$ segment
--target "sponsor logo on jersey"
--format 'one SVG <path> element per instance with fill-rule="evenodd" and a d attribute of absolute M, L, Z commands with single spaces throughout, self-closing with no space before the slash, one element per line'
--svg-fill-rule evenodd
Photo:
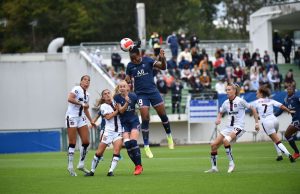
<path fill-rule="evenodd" d="M 143 71 L 145 70 L 143 69 L 137 71 L 137 76 L 135 77 L 140 77 L 148 74 L 148 73 Z"/>

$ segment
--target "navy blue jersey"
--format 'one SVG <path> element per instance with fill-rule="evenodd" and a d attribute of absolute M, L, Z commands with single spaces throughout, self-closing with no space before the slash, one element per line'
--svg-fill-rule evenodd
<path fill-rule="evenodd" d="M 138 117 L 135 111 L 135 105 L 137 102 L 137 97 L 135 93 L 129 93 L 128 96 L 130 100 L 127 110 L 122 114 L 120 114 L 120 120 L 123 126 L 123 123 L 130 122 L 133 120 L 138 119 Z M 122 97 L 121 94 L 119 94 L 115 96 L 114 99 L 116 103 L 121 104 L 121 106 L 124 106 L 125 102 L 125 98 Z"/>
<path fill-rule="evenodd" d="M 134 78 L 134 90 L 137 95 L 141 94 L 149 94 L 154 92 L 158 92 L 156 85 L 154 81 L 153 68 L 154 63 L 155 65 L 155 61 L 151 58 L 147 57 L 143 57 L 141 63 L 139 64 L 135 64 L 131 62 L 129 62 L 126 70 L 126 74 Z"/>
<path fill-rule="evenodd" d="M 297 111 L 293 114 L 292 115 L 292 121 L 300 120 L 300 97 L 295 94 L 290 97 L 287 96 L 284 100 L 284 101 L 283 105 L 290 109 L 291 110 Z M 283 111 L 280 109 L 275 115 L 275 116 L 279 116 Z"/>

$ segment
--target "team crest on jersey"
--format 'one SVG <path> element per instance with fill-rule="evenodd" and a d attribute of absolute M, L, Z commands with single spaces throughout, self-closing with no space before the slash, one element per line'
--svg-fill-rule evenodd
<path fill-rule="evenodd" d="M 142 64 L 142 67 L 145 68 L 145 64 Z"/>
<path fill-rule="evenodd" d="M 237 104 L 234 104 L 235 109 L 237 106 Z"/>
<path fill-rule="evenodd" d="M 79 93 L 76 89 L 75 92 L 77 95 Z"/>
<path fill-rule="evenodd" d="M 70 121 L 70 125 L 74 125 L 74 122 L 72 121 Z"/>

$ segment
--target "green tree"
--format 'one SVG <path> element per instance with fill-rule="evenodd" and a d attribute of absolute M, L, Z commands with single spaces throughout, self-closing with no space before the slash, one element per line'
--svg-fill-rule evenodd
<path fill-rule="evenodd" d="M 249 23 L 250 17 L 251 14 L 256 11 L 264 5 L 264 0 L 223 0 L 226 6 L 226 10 L 227 14 L 222 18 L 223 20 L 223 24 L 227 27 L 225 28 L 230 28 L 235 31 L 238 31 L 240 35 L 240 38 L 245 39 L 249 38 L 249 33 L 248 33 L 246 28 Z"/>

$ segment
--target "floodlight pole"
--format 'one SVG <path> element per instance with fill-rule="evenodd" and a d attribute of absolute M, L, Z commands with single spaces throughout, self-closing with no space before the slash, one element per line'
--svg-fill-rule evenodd
<path fill-rule="evenodd" d="M 141 47 L 144 48 L 146 47 L 146 23 L 145 18 L 146 20 L 145 11 L 145 4 L 143 3 L 138 3 L 136 4 L 137 14 L 137 22 L 138 36 L 141 41 Z"/>

